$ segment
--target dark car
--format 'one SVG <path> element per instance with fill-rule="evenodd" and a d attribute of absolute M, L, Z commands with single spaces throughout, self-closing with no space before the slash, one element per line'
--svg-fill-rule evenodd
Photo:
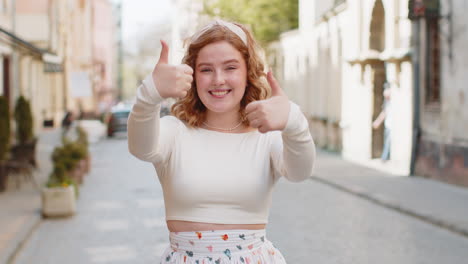
<path fill-rule="evenodd" d="M 127 122 L 131 109 L 131 107 L 127 106 L 115 106 L 117 107 L 113 107 L 108 116 L 107 121 L 107 135 L 108 137 L 112 137 L 118 132 L 126 132 L 127 130 Z"/>
<path fill-rule="evenodd" d="M 127 132 L 127 122 L 129 115 L 131 111 L 131 106 L 127 105 L 123 105 L 119 104 L 119 105 L 114 106 L 110 112 L 107 117 L 107 137 L 113 137 L 116 132 Z M 164 102 L 161 107 L 160 114 L 161 117 L 168 115 L 170 115 L 170 107 Z"/>

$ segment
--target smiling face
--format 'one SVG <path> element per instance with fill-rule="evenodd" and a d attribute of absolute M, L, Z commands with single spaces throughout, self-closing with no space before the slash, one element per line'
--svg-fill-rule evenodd
<path fill-rule="evenodd" d="M 195 71 L 196 84 L 198 96 L 207 109 L 208 112 L 223 113 L 238 111 L 240 107 L 240 102 L 244 95 L 247 82 L 247 70 L 246 63 L 241 53 L 232 45 L 225 41 L 220 41 L 206 45 L 201 49 L 197 57 Z"/>

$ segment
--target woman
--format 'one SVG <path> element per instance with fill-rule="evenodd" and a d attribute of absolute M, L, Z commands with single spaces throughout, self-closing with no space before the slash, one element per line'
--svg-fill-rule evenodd
<path fill-rule="evenodd" d="M 242 25 L 216 19 L 192 37 L 182 65 L 168 65 L 168 46 L 163 40 L 160 59 L 151 75 L 147 77 L 137 91 L 137 99 L 128 121 L 129 151 L 138 158 L 154 164 L 164 193 L 167 226 L 170 232 L 170 246 L 163 254 L 161 263 L 219 264 L 224 263 L 286 263 L 282 255 L 265 237 L 265 229 L 268 218 L 273 186 L 281 176 L 291 181 L 301 181 L 310 176 L 315 155 L 315 146 L 306 121 L 298 106 L 290 102 L 270 72 L 265 83 L 264 66 L 259 56 L 258 49 L 251 33 Z M 159 108 L 165 98 L 179 98 L 172 108 L 173 116 L 159 117 Z"/>

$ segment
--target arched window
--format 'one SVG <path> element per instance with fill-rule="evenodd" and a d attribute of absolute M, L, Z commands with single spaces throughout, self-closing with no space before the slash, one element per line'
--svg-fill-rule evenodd
<path fill-rule="evenodd" d="M 376 0 L 372 13 L 372 17 L 370 29 L 370 40 L 369 47 L 371 50 L 375 50 L 380 52 L 385 49 L 385 11 L 381 0 Z"/>

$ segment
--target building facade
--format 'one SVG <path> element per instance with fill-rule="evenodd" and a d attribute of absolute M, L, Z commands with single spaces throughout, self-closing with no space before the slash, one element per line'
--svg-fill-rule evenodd
<path fill-rule="evenodd" d="M 11 101 L 13 89 L 16 85 L 13 79 L 15 77 L 12 71 L 15 68 L 13 63 L 15 59 L 12 57 L 17 56 L 13 47 L 13 41 L 9 35 L 4 32 L 8 32 L 13 32 L 14 14 L 13 7 L 10 2 L 0 1 L 0 27 L 3 31 L 0 40 L 0 83 L 1 87 L 0 91 L 0 95 L 5 96 L 10 104 L 11 108 Z"/>
<path fill-rule="evenodd" d="M 270 52 L 269 61 L 291 98 L 299 103 L 310 121 L 311 129 L 317 143 L 321 147 L 340 152 L 347 159 L 393 173 L 409 174 L 411 161 L 412 105 L 413 88 L 412 79 L 412 67 L 410 54 L 411 42 L 411 23 L 408 17 L 408 0 L 324 1 L 300 1 L 299 29 L 283 34 L 278 42 L 269 47 L 275 52 Z M 391 160 L 384 163 L 379 159 L 383 149 L 384 133 L 383 125 L 374 130 L 372 124 L 383 108 L 383 84 L 390 87 L 392 94 L 392 105 L 398 106 L 391 109 L 392 122 Z"/>
<path fill-rule="evenodd" d="M 468 106 L 466 100 L 468 92 L 468 75 L 468 53 L 466 49 L 468 42 L 468 22 L 464 12 L 468 7 L 467 1 L 431 0 L 429 1 L 411 1 L 410 9 L 413 25 L 415 49 L 414 56 L 415 69 L 414 80 L 417 86 L 418 99 L 415 114 L 415 136 L 414 141 L 418 143 L 415 149 L 414 169 L 415 174 L 446 181 L 452 183 L 468 186 Z"/>
<path fill-rule="evenodd" d="M 44 126 L 60 126 L 60 122 L 66 112 L 73 111 L 77 116 L 84 113 L 94 116 L 108 109 L 113 102 L 115 85 L 114 69 L 116 52 L 114 36 L 115 20 L 113 16 L 113 7 L 108 0 L 91 1 L 87 0 L 73 0 L 69 1 L 53 0 L 17 0 L 8 2 L 15 3 L 12 21 L 14 28 L 13 32 L 31 46 L 34 52 L 19 52 L 16 74 L 12 74 L 14 80 L 18 79 L 18 85 L 10 91 L 12 101 L 21 94 L 30 100 L 34 114 L 35 125 L 36 131 Z"/>
<path fill-rule="evenodd" d="M 58 19 L 57 13 L 51 12 L 49 15 L 47 1 L 36 1 L 30 5 L 24 1 L 11 1 L 12 5 L 13 18 L 13 26 L 11 30 L 15 40 L 12 46 L 16 54 L 12 70 L 12 78 L 14 85 L 10 87 L 10 103 L 14 104 L 19 96 L 24 96 L 30 101 L 33 114 L 34 126 L 35 132 L 41 129 L 44 124 L 51 123 L 56 119 L 60 117 L 63 111 L 64 103 L 60 98 L 64 93 L 62 86 L 64 80 L 63 75 L 62 58 L 56 54 L 59 50 L 58 39 L 58 26 L 49 22 Z M 29 46 L 28 50 L 21 48 L 21 46 Z"/>
<path fill-rule="evenodd" d="M 467 150 L 468 108 L 465 101 L 466 93 L 467 52 L 463 50 L 468 43 L 467 22 L 462 13 L 467 4 L 463 1 L 407 0 L 389 0 L 300 1 L 300 27 L 296 30 L 284 33 L 278 41 L 269 47 L 269 62 L 291 99 L 299 103 L 310 121 L 311 129 L 318 146 L 340 152 L 347 159 L 388 172 L 403 175 L 417 175 L 440 179 L 452 183 L 468 186 L 468 154 Z M 385 163 L 380 160 L 385 136 L 383 125 L 376 129 L 372 125 L 382 110 L 384 101 L 383 92 L 385 86 L 391 90 L 391 107 L 388 111 L 388 127 L 391 132 L 390 160 Z"/>

